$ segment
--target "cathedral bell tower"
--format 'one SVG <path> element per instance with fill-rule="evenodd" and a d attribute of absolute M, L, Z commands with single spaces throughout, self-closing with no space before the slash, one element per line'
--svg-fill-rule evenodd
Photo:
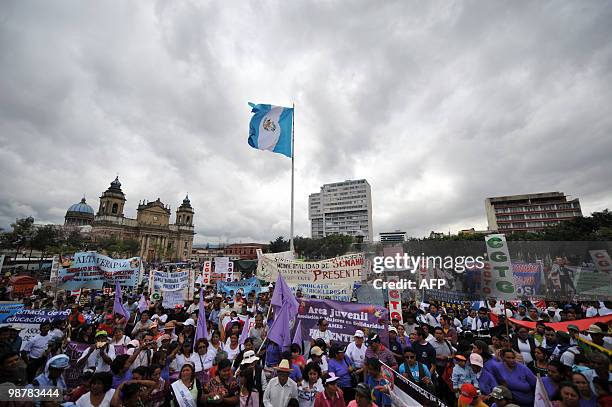
<path fill-rule="evenodd" d="M 97 214 L 98 216 L 102 215 L 123 217 L 124 206 L 126 199 L 124 194 L 121 189 L 121 183 L 119 182 L 118 177 L 111 183 L 109 188 L 104 192 L 100 198 L 100 203 L 99 210 Z"/>
<path fill-rule="evenodd" d="M 190 203 L 188 196 L 186 196 L 182 203 L 179 207 L 176 213 L 176 225 L 183 226 L 193 226 L 193 219 L 194 211 Z"/>

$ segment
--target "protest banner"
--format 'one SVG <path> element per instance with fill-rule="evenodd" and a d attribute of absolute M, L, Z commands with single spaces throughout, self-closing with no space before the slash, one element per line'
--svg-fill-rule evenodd
<path fill-rule="evenodd" d="M 179 270 L 170 272 L 155 270 L 150 272 L 152 273 L 150 278 L 152 282 L 151 286 L 151 292 L 167 291 L 183 289 L 187 289 L 189 282 L 189 270 Z"/>
<path fill-rule="evenodd" d="M 340 283 L 352 283 L 361 281 L 364 268 L 364 257 L 363 253 L 356 253 L 316 262 L 303 262 L 275 257 L 261 256 L 258 264 L 257 275 L 259 279 L 271 282 L 275 282 L 279 271 L 288 285 L 293 286 L 298 284 L 327 283 L 337 284 Z"/>
<path fill-rule="evenodd" d="M 58 274 L 60 266 L 60 256 L 58 255 L 54 255 L 52 261 L 50 272 L 50 281 L 54 286 L 58 281 Z"/>
<path fill-rule="evenodd" d="M 40 309 L 36 310 L 26 309 L 20 309 L 12 315 L 5 318 L 4 322 L 12 325 L 21 329 L 19 334 L 23 341 L 26 342 L 40 332 L 39 327 L 42 322 L 49 322 L 66 319 L 70 313 L 70 310 L 57 311 Z M 86 316 L 88 322 L 91 318 L 90 316 Z"/>
<path fill-rule="evenodd" d="M 214 260 L 215 269 L 215 273 L 220 274 L 225 274 L 228 272 L 229 268 L 229 257 L 215 257 Z"/>
<path fill-rule="evenodd" d="M 261 286 L 258 279 L 254 277 L 250 278 L 235 282 L 231 282 L 217 281 L 217 292 L 224 292 L 226 296 L 229 295 L 231 290 L 235 293 L 242 292 L 245 296 L 253 290 L 257 295 L 261 290 Z"/>
<path fill-rule="evenodd" d="M 314 284 L 308 283 L 310 284 L 298 284 L 290 287 L 294 295 L 295 295 L 298 289 L 302 291 L 302 295 L 307 298 L 316 298 L 333 299 L 339 301 L 350 301 L 353 293 L 353 283 L 328 283 Z"/>
<path fill-rule="evenodd" d="M 482 282 L 482 292 L 486 298 L 502 299 L 511 300 L 516 298 L 516 292 L 513 279 L 511 261 L 505 235 L 501 234 L 491 234 L 484 237 L 488 256 L 488 263 L 485 264 L 485 269 L 482 275 L 481 284 Z"/>
<path fill-rule="evenodd" d="M 78 252 L 71 258 L 63 258 L 62 266 L 58 271 L 58 280 L 61 288 L 67 290 L 72 290 L 82 288 L 102 289 L 104 284 L 114 286 L 115 281 L 119 281 L 120 285 L 127 288 L 136 286 L 141 262 L 140 256 L 127 259 L 115 259 L 93 252 Z"/>
<path fill-rule="evenodd" d="M 389 322 L 388 312 L 386 308 L 369 304 L 362 304 L 329 300 L 312 299 L 298 298 L 299 305 L 297 319 L 301 322 L 302 338 L 308 342 L 311 338 L 313 333 L 318 329 L 317 323 L 320 318 L 324 318 L 330 323 L 328 328 L 332 335 L 332 341 L 345 345 L 350 343 L 356 330 L 362 330 L 367 335 L 372 332 L 377 332 L 380 336 L 383 343 L 388 343 L 388 334 L 387 330 Z"/>
<path fill-rule="evenodd" d="M 542 273 L 542 263 L 518 263 L 512 262 L 512 272 L 516 289 L 517 295 L 533 297 L 542 294 L 540 291 L 540 285 Z"/>
<path fill-rule="evenodd" d="M 604 272 L 600 272 L 596 269 L 588 267 L 564 266 L 573 276 L 573 282 L 577 297 L 581 300 L 594 300 L 607 301 L 612 300 L 612 274 Z"/>
<path fill-rule="evenodd" d="M 612 320 L 612 314 L 605 316 L 593 317 L 561 322 L 552 322 L 554 323 L 545 322 L 544 324 L 553 328 L 557 331 L 561 331 L 568 332 L 568 325 L 576 325 L 580 331 L 586 330 L 593 324 L 598 322 L 602 322 L 608 325 Z M 536 322 L 519 320 L 514 318 L 507 318 L 510 322 L 526 327 L 530 329 L 535 329 Z"/>
<path fill-rule="evenodd" d="M 202 284 L 205 285 L 211 284 L 212 265 L 211 261 L 205 261 L 203 265 L 202 274 Z"/>
<path fill-rule="evenodd" d="M 177 290 L 161 290 L 161 294 L 163 298 L 162 305 L 164 308 L 171 309 L 175 309 L 176 305 L 184 305 L 184 294 L 182 289 Z"/>
<path fill-rule="evenodd" d="M 384 297 L 383 290 L 379 290 L 368 284 L 364 284 L 356 289 L 355 294 L 358 303 L 365 304 L 370 304 L 379 306 L 384 307 L 385 303 Z"/>
<path fill-rule="evenodd" d="M 389 320 L 398 319 L 400 324 L 403 324 L 400 290 L 396 289 L 388 289 L 389 303 L 388 301 L 389 315 Z M 400 279 L 396 276 L 389 276 L 387 280 L 390 283 L 397 283 Z"/>
<path fill-rule="evenodd" d="M 13 316 L 23 308 L 24 304 L 20 302 L 14 301 L 0 301 L 0 323 L 5 323 L 7 318 Z"/>
<path fill-rule="evenodd" d="M 428 391 L 417 384 L 407 379 L 394 370 L 382 361 L 383 375 L 387 380 L 391 382 L 389 394 L 392 400 L 393 406 L 425 406 L 448 407 L 442 399 L 438 398 L 435 394 Z"/>

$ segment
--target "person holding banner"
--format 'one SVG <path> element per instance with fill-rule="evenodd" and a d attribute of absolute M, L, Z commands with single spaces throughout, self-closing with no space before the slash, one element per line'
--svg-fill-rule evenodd
<path fill-rule="evenodd" d="M 382 365 L 380 360 L 375 358 L 367 358 L 366 363 L 367 371 L 365 383 L 369 388 L 376 403 L 380 407 L 392 407 L 392 401 L 390 397 L 390 382 L 386 379 L 384 377 L 382 373 Z M 393 370 L 397 370 L 395 367 Z"/>

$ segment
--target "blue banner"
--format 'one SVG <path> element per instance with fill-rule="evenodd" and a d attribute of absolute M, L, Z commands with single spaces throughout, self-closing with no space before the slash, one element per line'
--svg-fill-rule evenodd
<path fill-rule="evenodd" d="M 120 285 L 124 287 L 133 287 L 137 284 L 141 261 L 140 257 L 136 257 L 127 259 L 115 259 L 93 252 L 81 252 L 75 253 L 74 257 L 64 259 L 58 272 L 58 276 L 60 288 L 67 290 L 75 290 L 81 288 L 102 289 L 104 284 L 114 286 L 116 281 L 119 281 Z"/>
<path fill-rule="evenodd" d="M 10 301 L 4 302 L 0 302 L 0 323 L 6 323 L 6 319 L 13 316 L 23 308 L 23 303 Z"/>
<path fill-rule="evenodd" d="M 230 295 L 230 291 L 234 291 L 234 294 L 240 291 L 246 295 L 250 292 L 254 290 L 256 294 L 259 294 L 261 287 L 259 280 L 255 277 L 250 278 L 235 282 L 229 282 L 217 281 L 217 292 L 224 292 L 226 296 Z"/>

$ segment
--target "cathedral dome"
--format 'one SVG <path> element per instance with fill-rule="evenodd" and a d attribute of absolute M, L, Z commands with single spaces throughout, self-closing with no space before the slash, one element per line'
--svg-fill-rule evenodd
<path fill-rule="evenodd" d="M 85 198 L 82 198 L 80 202 L 72 205 L 73 206 L 70 206 L 67 212 L 75 212 L 87 214 L 94 214 L 94 211 L 92 207 L 87 204 Z"/>
<path fill-rule="evenodd" d="M 65 225 L 75 226 L 92 225 L 94 218 L 94 211 L 92 207 L 87 204 L 85 198 L 82 198 L 80 202 L 75 204 L 71 205 L 68 209 L 65 216 Z"/>

